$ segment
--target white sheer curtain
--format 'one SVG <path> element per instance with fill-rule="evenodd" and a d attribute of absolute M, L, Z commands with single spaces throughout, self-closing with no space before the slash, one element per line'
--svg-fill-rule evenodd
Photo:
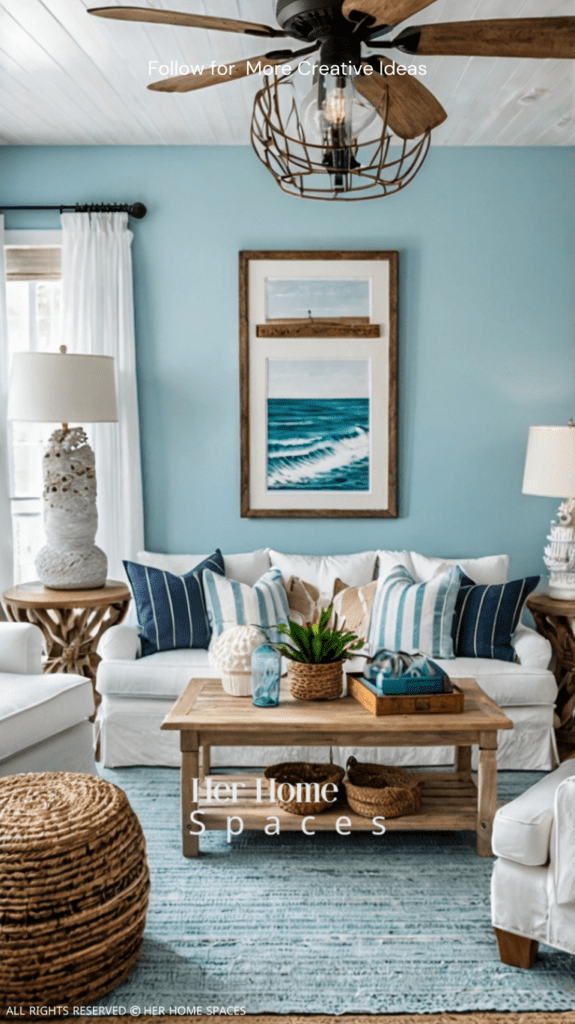
<path fill-rule="evenodd" d="M 132 234 L 128 229 L 128 215 L 124 213 L 62 213 L 63 340 L 70 352 L 111 355 L 115 362 L 119 422 L 115 424 L 91 424 L 89 429 L 96 458 L 99 527 L 96 542 L 108 555 L 108 578 L 125 579 L 122 558 L 132 559 L 143 546 L 143 511 L 137 393 L 131 250 Z"/>
<path fill-rule="evenodd" d="M 0 214 L 0 594 L 14 583 L 11 510 L 10 503 L 7 423 L 8 361 L 7 312 L 6 289 L 6 275 L 4 241 L 4 216 Z M 0 619 L 5 618 L 0 607 Z"/>

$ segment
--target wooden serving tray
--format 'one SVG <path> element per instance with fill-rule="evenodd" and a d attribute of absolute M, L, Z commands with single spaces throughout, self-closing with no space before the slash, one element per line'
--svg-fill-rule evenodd
<path fill-rule="evenodd" d="M 347 674 L 348 693 L 358 701 L 372 714 L 376 716 L 410 714 L 431 714 L 435 713 L 452 714 L 463 713 L 465 701 L 463 692 L 453 683 L 453 692 L 449 693 L 410 695 L 378 695 L 372 692 L 360 676 L 353 674 Z"/>

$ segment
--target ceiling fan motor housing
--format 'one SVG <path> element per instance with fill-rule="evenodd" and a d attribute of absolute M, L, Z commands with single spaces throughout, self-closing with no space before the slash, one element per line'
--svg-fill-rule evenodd
<path fill-rule="evenodd" d="M 344 36 L 351 33 L 352 26 L 341 14 L 342 0 L 277 0 L 276 11 L 276 18 L 281 28 L 290 35 L 296 38 L 311 42 L 324 40 L 331 35 L 339 35 Z"/>

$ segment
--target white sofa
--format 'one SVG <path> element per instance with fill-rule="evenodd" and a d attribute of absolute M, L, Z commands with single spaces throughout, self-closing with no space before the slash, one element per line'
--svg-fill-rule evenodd
<path fill-rule="evenodd" d="M 91 681 L 83 676 L 71 674 L 43 674 L 41 661 L 43 638 L 40 628 L 30 623 L 0 623 L 0 777 L 24 772 L 67 771 L 96 774 L 94 755 L 93 726 L 89 719 L 94 713 L 94 701 Z"/>
<path fill-rule="evenodd" d="M 575 955 L 575 760 L 568 760 L 548 776 L 497 812 L 494 822 L 492 845 L 497 858 L 492 877 L 492 921 L 498 941 L 501 961 L 513 966 L 527 968 L 533 966 L 539 941 Z"/>
<path fill-rule="evenodd" d="M 98 649 L 102 658 L 97 675 L 97 688 L 102 697 L 97 719 L 103 764 L 109 767 L 136 765 L 177 766 L 181 762 L 177 734 L 160 731 L 161 722 L 192 677 L 217 677 L 207 650 L 172 650 L 140 658 L 137 626 L 124 623 L 105 632 Z M 462 658 L 440 662 L 451 677 L 473 677 L 514 722 L 514 730 L 500 733 L 499 768 L 549 770 L 557 762 L 552 718 L 557 687 L 553 674 L 548 669 L 552 651 L 547 640 L 525 626 L 520 626 L 513 637 L 518 662 Z M 224 557 L 226 576 L 252 585 L 273 563 L 281 569 L 285 583 L 292 574 L 317 585 L 324 597 L 329 598 L 337 575 L 350 586 L 366 584 L 379 573 L 387 574 L 394 565 L 405 564 L 416 580 L 429 580 L 443 561 L 457 561 L 477 583 L 505 583 L 508 570 L 508 556 L 451 560 L 428 558 L 414 552 L 373 551 L 344 556 L 293 556 L 267 549 Z M 213 766 L 261 766 L 282 760 L 325 759 L 326 749 L 302 748 L 213 748 L 212 759 Z M 452 747 L 408 748 L 363 749 L 359 755 L 365 760 L 377 760 L 396 765 L 453 763 Z M 178 574 L 189 572 L 205 555 L 166 555 L 140 551 L 137 561 Z M 343 765 L 353 750 L 334 748 L 334 760 Z M 348 670 L 358 670 L 364 660 L 356 659 L 347 663 Z"/>

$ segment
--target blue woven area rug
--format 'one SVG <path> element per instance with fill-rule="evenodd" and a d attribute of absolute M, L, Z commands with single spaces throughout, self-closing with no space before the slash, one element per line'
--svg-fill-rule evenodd
<path fill-rule="evenodd" d="M 141 959 L 129 978 L 96 1006 L 136 1007 L 140 1012 L 207 1012 L 208 1008 L 242 1007 L 246 1013 L 422 1013 L 482 1010 L 511 1011 L 571 1010 L 575 1008 L 575 957 L 543 946 L 534 969 L 528 971 L 501 965 L 490 923 L 490 880 L 493 861 L 476 855 L 472 833 L 440 832 L 391 832 L 379 837 L 357 831 L 346 837 L 324 832 L 309 838 L 297 832 L 271 837 L 249 831 L 227 843 L 225 833 L 209 833 L 200 839 L 203 856 L 188 861 L 181 854 L 179 818 L 179 772 L 173 768 L 102 770 L 102 775 L 125 790 L 145 832 L 152 879 L 151 898 Z M 542 777 L 537 773 L 499 773 L 500 796 L 508 800 Z"/>

